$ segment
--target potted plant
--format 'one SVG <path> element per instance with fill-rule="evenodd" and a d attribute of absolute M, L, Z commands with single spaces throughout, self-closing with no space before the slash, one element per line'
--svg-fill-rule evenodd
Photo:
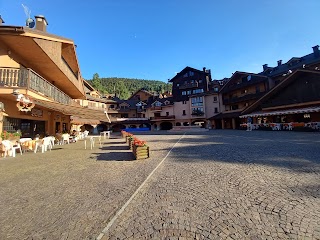
<path fill-rule="evenodd" d="M 135 157 L 135 159 L 139 160 L 140 159 L 144 159 L 149 158 L 150 154 L 149 150 L 149 146 L 147 145 L 145 141 L 142 141 L 136 138 L 133 143 L 133 153 Z"/>

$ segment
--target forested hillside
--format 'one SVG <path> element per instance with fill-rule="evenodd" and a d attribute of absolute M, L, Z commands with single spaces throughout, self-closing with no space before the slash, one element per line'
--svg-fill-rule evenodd
<path fill-rule="evenodd" d="M 151 92 L 155 92 L 162 93 L 166 91 L 171 91 L 172 87 L 171 85 L 161 81 L 153 80 L 134 79 L 126 78 L 100 78 L 97 73 L 93 75 L 93 79 L 87 80 L 91 85 L 102 93 L 107 94 L 115 94 L 121 99 L 128 99 L 131 95 L 131 94 L 140 89 L 143 88 Z"/>

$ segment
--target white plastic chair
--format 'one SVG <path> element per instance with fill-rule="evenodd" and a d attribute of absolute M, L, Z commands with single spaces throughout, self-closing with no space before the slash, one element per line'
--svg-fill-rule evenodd
<path fill-rule="evenodd" d="M 52 137 L 46 137 L 41 140 L 37 141 L 35 148 L 35 154 L 37 151 L 39 146 L 41 146 L 41 152 L 43 153 L 49 149 L 51 151 L 53 145 L 52 144 Z"/>
<path fill-rule="evenodd" d="M 64 144 L 66 140 L 67 144 L 71 143 L 70 142 L 70 135 L 68 134 L 62 134 L 62 144 Z"/>
<path fill-rule="evenodd" d="M 4 157 L 9 156 L 11 156 L 13 151 L 13 149 L 12 151 L 13 146 L 12 142 L 8 140 L 3 140 L 2 142 L 4 154 Z"/>
<path fill-rule="evenodd" d="M 22 151 L 21 146 L 19 142 L 18 142 L 12 146 L 12 156 L 15 157 L 16 155 L 16 150 L 18 150 L 19 148 L 20 154 L 21 155 L 22 155 Z"/>

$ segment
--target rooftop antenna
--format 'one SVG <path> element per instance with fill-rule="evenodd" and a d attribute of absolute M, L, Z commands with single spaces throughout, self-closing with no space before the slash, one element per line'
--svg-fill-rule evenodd
<path fill-rule="evenodd" d="M 23 4 L 22 5 L 22 6 L 24 10 L 25 14 L 27 18 L 26 21 L 26 25 L 27 27 L 32 28 L 35 26 L 35 21 L 30 17 L 31 13 L 31 11 L 28 7 Z"/>

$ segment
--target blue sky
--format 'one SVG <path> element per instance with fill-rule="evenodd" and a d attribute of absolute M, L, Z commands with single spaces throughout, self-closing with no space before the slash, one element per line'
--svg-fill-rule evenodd
<path fill-rule="evenodd" d="M 261 72 L 263 64 L 276 65 L 278 60 L 288 61 L 292 57 L 298 57 L 311 53 L 313 46 L 320 45 L 320 33 L 319 29 L 320 17 L 320 0 L 164 0 L 160 1 L 152 0 L 95 0 L 89 1 L 77 0 L 48 0 L 44 1 L 34 0 L 0 0 L 0 12 L 7 25 L 24 25 L 26 18 L 21 4 L 28 6 L 31 11 L 31 16 L 41 14 L 45 16 L 49 23 L 48 32 L 73 39 L 77 47 L 77 53 L 83 78 L 90 79 L 96 72 L 102 77 L 126 77 L 166 81 L 187 66 L 199 69 L 205 67 L 211 70 L 213 79 L 229 78 L 234 71 Z"/>

